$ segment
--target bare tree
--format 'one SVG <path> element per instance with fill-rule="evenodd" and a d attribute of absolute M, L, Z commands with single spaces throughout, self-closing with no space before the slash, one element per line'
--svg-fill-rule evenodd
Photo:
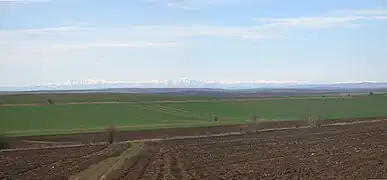
<path fill-rule="evenodd" d="M 2 133 L 0 133 L 0 149 L 6 149 L 10 148 L 9 141 L 8 143 L 8 138 Z"/>
<path fill-rule="evenodd" d="M 109 144 L 112 144 L 115 140 L 115 135 L 117 130 L 116 129 L 115 125 L 111 125 L 113 126 L 109 126 L 106 130 L 107 134 L 107 140 Z"/>

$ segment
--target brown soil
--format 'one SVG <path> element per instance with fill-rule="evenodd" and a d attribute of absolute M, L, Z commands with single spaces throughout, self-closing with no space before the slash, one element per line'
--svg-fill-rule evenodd
<path fill-rule="evenodd" d="M 359 124 L 353 124 L 341 126 L 329 126 L 317 128 L 293 129 L 277 131 L 271 131 L 232 136 L 164 141 L 146 144 L 141 154 L 128 160 L 123 168 L 113 173 L 108 179 L 239 179 L 355 179 L 378 178 L 387 178 L 387 142 L 385 138 L 387 121 Z"/>
<path fill-rule="evenodd" d="M 4 180 L 27 179 L 44 179 L 61 180 L 59 179 L 67 180 L 70 175 L 80 172 L 94 164 L 95 164 L 109 157 L 121 155 L 120 154 L 128 148 L 128 144 L 106 145 L 100 144 L 102 145 L 90 145 L 66 147 L 50 148 L 26 150 L 13 150 L 0 152 L 0 179 Z"/>
<path fill-rule="evenodd" d="M 166 138 L 180 136 L 192 136 L 224 133 L 246 131 L 252 128 L 254 130 L 272 128 L 292 127 L 305 126 L 309 124 L 306 120 L 300 120 L 296 121 L 267 121 L 256 124 L 252 123 L 247 125 L 237 125 L 215 126 L 209 127 L 181 128 L 158 129 L 148 130 L 126 131 L 119 131 L 115 133 L 115 141 L 123 141 L 145 139 Z M 50 145 L 56 145 L 61 142 L 64 144 L 75 143 L 77 144 L 82 143 L 98 142 L 107 141 L 109 135 L 105 132 L 98 132 L 96 133 L 84 133 L 80 134 L 58 135 L 29 136 L 23 137 L 10 138 L 12 148 L 31 147 L 42 146 L 42 144 L 37 143 L 33 143 L 33 141 L 44 141 L 44 146 L 50 146 L 49 142 L 54 142 Z M 372 117 L 368 118 L 335 119 L 325 120 L 318 121 L 321 124 L 326 124 L 352 122 L 380 119 L 387 119 L 387 117 Z"/>
<path fill-rule="evenodd" d="M 255 179 L 348 179 L 387 178 L 387 142 L 385 138 L 387 134 L 387 121 L 370 121 L 385 118 L 363 118 L 358 119 L 325 120 L 319 122 L 323 126 L 312 128 L 304 128 L 308 123 L 304 121 L 265 122 L 257 124 L 193 128 L 147 130 L 124 132 L 117 132 L 116 141 L 123 141 L 140 139 L 169 138 L 161 141 L 147 142 L 140 153 L 124 162 L 123 166 L 109 175 L 107 179 Z M 96 144 L 92 145 L 68 146 L 68 144 L 77 144 L 87 142 L 99 142 L 108 140 L 106 132 L 55 136 L 16 137 L 11 139 L 12 144 L 29 147 L 40 143 L 33 141 L 43 141 L 44 146 L 55 146 L 59 145 L 63 147 L 37 149 L 0 151 L 0 180 L 7 179 L 65 179 L 86 169 L 92 165 L 112 156 L 117 156 L 127 149 L 124 144 L 118 145 Z M 247 131 L 248 132 L 237 135 L 209 136 L 213 134 L 236 132 Z M 198 138 L 172 139 L 177 136 L 197 136 L 206 135 L 208 137 Z M 345 122 L 354 124 L 340 125 L 328 125 L 334 123 L 343 123 Z M 278 128 L 294 127 L 287 129 L 278 130 Z M 277 130 L 267 130 L 270 128 L 277 128 Z"/>

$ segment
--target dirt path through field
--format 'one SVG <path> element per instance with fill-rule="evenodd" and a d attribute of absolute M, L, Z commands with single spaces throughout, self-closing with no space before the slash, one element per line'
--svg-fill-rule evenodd
<path fill-rule="evenodd" d="M 71 102 L 57 103 L 54 105 L 78 105 L 97 104 L 101 104 L 99 105 L 107 104 L 105 105 L 112 104 L 142 104 L 163 103 L 179 103 L 200 102 L 238 102 L 257 101 L 278 100 L 303 100 L 324 99 L 345 99 L 352 98 L 354 97 L 344 96 L 328 96 L 326 97 L 280 97 L 264 98 L 260 98 L 232 99 L 228 99 L 206 100 L 173 100 L 167 101 L 169 100 L 157 101 L 149 101 L 133 102 L 135 101 L 129 102 L 119 102 L 115 101 L 107 102 Z M 2 106 L 8 107 L 23 106 L 49 106 L 49 104 L 3 104 Z"/>
<path fill-rule="evenodd" d="M 77 174 L 73 175 L 68 179 L 70 180 L 103 180 L 107 177 L 113 172 L 117 169 L 121 168 L 125 161 L 130 158 L 137 155 L 141 150 L 143 145 L 143 143 L 134 143 L 131 148 L 123 152 L 120 156 L 112 157 L 106 159 L 98 163 L 93 165 L 87 169 Z"/>

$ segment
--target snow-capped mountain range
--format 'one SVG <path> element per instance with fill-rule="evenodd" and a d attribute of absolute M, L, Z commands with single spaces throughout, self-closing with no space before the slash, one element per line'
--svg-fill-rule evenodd
<path fill-rule="evenodd" d="M 266 88 L 308 88 L 329 89 L 352 88 L 387 88 L 387 83 L 373 82 L 354 82 L 338 83 L 320 84 L 296 81 L 256 81 L 224 81 L 194 80 L 186 78 L 182 78 L 177 80 L 163 80 L 141 81 L 114 81 L 99 79 L 77 80 L 70 80 L 66 82 L 57 84 L 50 83 L 31 86 L 7 87 L 0 87 L 0 91 L 28 91 L 51 90 L 64 90 L 97 89 L 126 88 L 196 88 L 219 89 L 243 89 Z"/>

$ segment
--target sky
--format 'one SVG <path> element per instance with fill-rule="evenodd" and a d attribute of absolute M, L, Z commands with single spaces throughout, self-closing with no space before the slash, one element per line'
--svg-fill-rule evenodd
<path fill-rule="evenodd" d="M 61 83 L 70 80 L 98 79 L 108 81 L 152 81 L 173 80 L 183 78 L 212 81 L 308 82 L 317 83 L 374 81 L 379 82 L 387 82 L 387 0 L 108 0 L 0 0 L 0 86 L 25 86 L 50 83 Z"/>

